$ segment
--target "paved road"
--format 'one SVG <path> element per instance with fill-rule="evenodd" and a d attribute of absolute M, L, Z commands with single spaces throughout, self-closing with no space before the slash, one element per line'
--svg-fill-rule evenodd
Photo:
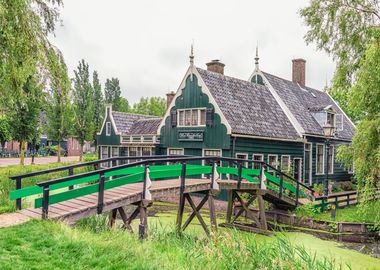
<path fill-rule="evenodd" d="M 20 158 L 0 158 L 0 167 L 3 167 L 12 165 L 16 165 L 20 164 Z M 51 156 L 47 157 L 36 157 L 35 160 L 35 164 L 45 164 L 57 162 L 57 157 L 55 156 Z M 64 162 L 68 162 L 79 161 L 79 157 L 77 156 L 72 156 L 68 157 L 61 157 L 61 161 Z M 31 158 L 27 157 L 29 158 L 25 158 L 25 165 L 27 165 L 31 164 Z"/>

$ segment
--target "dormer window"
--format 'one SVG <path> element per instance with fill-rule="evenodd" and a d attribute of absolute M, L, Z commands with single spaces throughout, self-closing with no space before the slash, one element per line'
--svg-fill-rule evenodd
<path fill-rule="evenodd" d="M 111 122 L 106 122 L 106 136 L 110 136 L 111 134 Z"/>
<path fill-rule="evenodd" d="M 327 126 L 332 127 L 333 127 L 334 131 L 342 131 L 343 129 L 343 115 L 341 114 L 336 114 L 336 112 L 333 107 L 330 105 L 326 107 L 315 107 L 309 108 L 309 110 L 315 119 L 319 124 L 322 128 Z"/>

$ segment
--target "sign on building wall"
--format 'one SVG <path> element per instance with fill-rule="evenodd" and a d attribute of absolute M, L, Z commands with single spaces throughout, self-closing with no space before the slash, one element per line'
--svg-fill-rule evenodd
<path fill-rule="evenodd" d="M 204 132 L 202 131 L 179 131 L 178 134 L 178 140 L 181 141 L 203 141 L 204 136 Z"/>

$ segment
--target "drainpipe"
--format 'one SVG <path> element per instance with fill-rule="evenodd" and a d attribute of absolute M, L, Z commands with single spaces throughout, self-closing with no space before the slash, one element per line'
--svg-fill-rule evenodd
<path fill-rule="evenodd" d="M 236 138 L 235 136 L 233 140 L 232 151 L 232 156 L 230 157 L 234 158 L 235 154 L 235 146 Z"/>

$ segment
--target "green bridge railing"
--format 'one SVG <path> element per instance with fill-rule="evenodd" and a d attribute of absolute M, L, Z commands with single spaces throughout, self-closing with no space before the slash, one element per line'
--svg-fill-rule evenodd
<path fill-rule="evenodd" d="M 42 207 L 42 217 L 47 218 L 49 205 L 91 194 L 98 193 L 98 213 L 103 212 L 104 191 L 120 186 L 139 182 L 143 182 L 142 199 L 146 198 L 148 180 L 157 181 L 181 177 L 181 189 L 185 188 L 186 177 L 209 177 L 211 188 L 215 179 L 215 174 L 219 174 L 219 180 L 229 179 L 236 181 L 239 189 L 242 181 L 247 181 L 274 191 L 281 198 L 286 197 L 294 199 L 296 206 L 302 197 L 312 197 L 314 193 L 312 189 L 290 176 L 263 162 L 222 157 L 170 156 L 144 156 L 142 157 L 119 157 L 80 164 L 23 175 L 13 177 L 17 182 L 24 178 L 59 171 L 68 170 L 71 175 L 64 177 L 38 183 L 34 186 L 16 189 L 10 193 L 10 198 L 16 201 L 29 196 L 38 196 L 34 201 L 34 208 Z M 95 165 L 97 170 L 73 175 L 73 168 Z M 127 164 L 117 165 L 117 161 L 138 159 L 142 160 Z M 99 164 L 108 162 L 116 166 L 108 168 L 99 168 Z M 255 165 L 258 169 L 248 168 L 248 164 Z"/>

